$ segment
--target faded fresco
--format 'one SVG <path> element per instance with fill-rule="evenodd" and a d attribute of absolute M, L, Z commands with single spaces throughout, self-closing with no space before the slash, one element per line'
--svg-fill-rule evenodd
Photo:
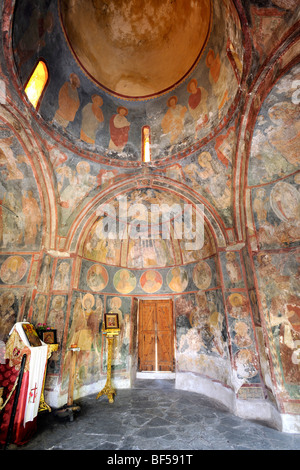
<path fill-rule="evenodd" d="M 95 264 L 87 260 L 82 260 L 79 282 L 80 288 L 93 292 L 111 293 L 129 295 L 159 292 L 163 294 L 167 293 L 172 294 L 180 293 L 185 291 L 219 287 L 221 283 L 217 265 L 216 258 L 213 256 L 197 263 L 190 263 L 185 267 L 180 266 L 166 267 L 158 269 L 145 269 L 131 270 L 126 268 L 112 267 L 108 265 Z"/>
<path fill-rule="evenodd" d="M 251 26 L 253 37 L 253 41 L 257 56 L 262 63 L 274 47 L 276 43 L 277 37 L 276 33 L 280 27 L 283 35 L 288 28 L 288 23 L 287 19 L 290 14 L 295 11 L 298 5 L 298 0 L 273 0 L 269 5 L 263 5 L 262 3 L 263 8 L 255 2 L 251 6 L 250 1 L 248 6 L 251 19 Z"/>
<path fill-rule="evenodd" d="M 256 349 L 256 345 L 253 333 L 252 318 L 249 299 L 246 293 L 235 291 L 231 293 L 227 293 L 226 300 L 226 307 L 228 314 L 228 322 L 231 339 L 233 360 L 238 380 L 244 383 L 260 383 L 260 378 L 259 374 L 260 370 L 259 362 Z"/>
<path fill-rule="evenodd" d="M 107 155 L 132 161 L 141 159 L 141 129 L 146 122 L 155 122 L 151 129 L 151 154 L 154 161 L 172 153 L 181 151 L 183 140 L 190 145 L 207 135 L 216 122 L 226 116 L 236 94 L 241 80 L 243 61 L 242 37 L 240 20 L 230 1 L 216 0 L 213 6 L 213 18 L 207 46 L 192 74 L 179 86 L 167 93 L 152 99 L 144 100 L 139 103 L 139 112 L 133 101 L 127 101 L 111 96 L 88 79 L 87 75 L 74 60 L 58 18 L 59 14 L 57 3 L 51 3 L 48 8 L 34 2 L 25 2 L 17 6 L 17 14 L 23 18 L 23 22 L 16 27 L 14 33 L 14 55 L 22 81 L 26 82 L 35 65 L 37 58 L 35 51 L 38 43 L 40 52 L 49 64 L 50 74 L 55 73 L 57 79 L 54 86 L 49 83 L 40 107 L 40 113 L 46 121 L 50 122 L 71 139 L 79 139 L 81 146 L 89 151 L 96 151 L 102 155 Z M 60 57 L 53 57 L 53 48 L 51 42 L 51 33 L 61 42 L 64 67 L 60 67 Z M 229 20 L 224 32 L 224 18 Z M 55 71 L 51 69 L 56 62 Z"/>
<path fill-rule="evenodd" d="M 239 252 L 229 251 L 220 253 L 220 258 L 224 283 L 224 287 L 227 289 L 234 288 L 238 288 L 245 287 L 244 279 L 242 270 L 242 266 Z"/>
<path fill-rule="evenodd" d="M 202 290 L 192 294 L 182 295 L 176 298 L 175 303 L 177 340 L 177 362 L 179 371 L 188 371 L 200 374 L 220 380 L 225 384 L 229 380 L 228 373 L 230 368 L 225 317 L 224 308 L 221 291 L 217 290 L 207 291 Z"/>
<path fill-rule="evenodd" d="M 189 183 L 193 189 L 203 195 L 216 209 L 222 216 L 226 225 L 230 226 L 232 223 L 232 167 L 234 160 L 236 140 L 236 130 L 234 125 L 224 135 L 220 135 L 206 150 L 202 150 L 199 154 L 195 153 L 187 163 L 182 166 L 182 170 L 185 177 L 185 181 Z"/>
<path fill-rule="evenodd" d="M 130 325 L 131 299 L 117 296 L 107 296 L 105 299 L 103 295 L 79 292 L 74 292 L 72 302 L 70 320 L 70 325 L 68 332 L 66 346 L 67 348 L 75 344 L 80 348 L 77 359 L 76 368 L 75 387 L 79 388 L 84 385 L 88 385 L 100 381 L 106 373 L 107 361 L 107 347 L 105 339 L 102 334 L 103 313 L 111 311 L 115 312 L 119 314 L 120 333 L 114 342 L 112 370 L 121 371 L 128 371 L 128 365 L 130 337 Z M 70 363 L 70 354 L 66 348 L 63 368 L 64 372 L 63 376 L 62 393 L 66 392 L 68 384 L 68 371 Z"/>
<path fill-rule="evenodd" d="M 69 347 L 76 344 L 80 349 L 77 358 L 76 367 L 75 388 L 95 382 L 95 378 L 100 377 L 101 367 L 101 353 L 102 341 L 101 328 L 103 319 L 104 305 L 104 298 L 100 295 L 94 295 L 90 293 L 73 292 L 72 303 L 66 345 L 63 368 L 62 387 L 62 393 L 67 391 L 68 383 L 68 377 L 70 364 L 71 354 L 68 350 Z"/>
<path fill-rule="evenodd" d="M 263 103 L 255 125 L 248 171 L 248 184 L 251 189 L 251 199 L 253 214 L 253 225 L 249 224 L 257 241 L 258 251 L 253 252 L 258 285 L 257 297 L 260 304 L 269 339 L 272 365 L 282 399 L 299 399 L 299 366 L 298 362 L 299 322 L 299 254 L 298 250 L 300 235 L 299 227 L 300 195 L 299 152 L 300 148 L 299 119 L 299 89 L 300 67 L 295 66 L 278 81 Z"/>
<path fill-rule="evenodd" d="M 248 183 L 250 186 L 272 182 L 278 179 L 293 173 L 299 169 L 299 150 L 300 146 L 299 123 L 299 95 L 300 65 L 296 66 L 280 80 L 274 87 L 264 102 L 257 119 L 252 141 L 248 175 Z"/>
<path fill-rule="evenodd" d="M 138 302 L 142 298 L 172 298 L 176 325 L 176 371 L 198 375 L 224 385 L 239 397 L 257 398 L 261 377 L 261 365 L 257 351 L 258 326 L 262 346 L 270 355 L 270 393 L 284 401 L 300 400 L 298 354 L 300 341 L 299 306 L 300 172 L 299 96 L 300 68 L 298 64 L 280 76 L 296 45 L 290 41 L 291 51 L 270 69 L 269 89 L 258 81 L 265 60 L 276 45 L 272 41 L 277 30 L 283 34 L 289 30 L 297 1 L 271 0 L 264 8 L 261 1 L 237 2 L 241 16 L 252 36 L 250 41 L 232 0 L 214 0 L 212 24 L 206 47 L 187 77 L 170 89 L 149 99 L 127 100 L 109 93 L 92 81 L 75 60 L 66 40 L 59 14 L 59 1 L 17 1 L 12 33 L 13 43 L 0 50 L 0 77 L 6 73 L 7 96 L 0 95 L 0 146 L 0 341 L 6 341 L 14 323 L 27 317 L 33 324 L 44 323 L 57 330 L 58 349 L 48 361 L 47 388 L 64 399 L 68 390 L 71 344 L 79 346 L 75 378 L 76 393 L 106 379 L 107 345 L 102 333 L 103 313 L 111 311 L 118 312 L 121 330 L 114 344 L 112 367 L 116 381 L 128 380 L 137 359 Z M 178 235 L 184 216 L 163 211 L 163 224 L 155 224 L 148 233 L 152 207 L 181 206 L 192 200 L 193 212 L 188 233 L 195 233 L 197 222 L 194 208 L 199 201 L 204 202 L 206 214 L 203 245 L 194 251 Z M 41 56 L 45 59 L 50 76 L 36 114 L 21 91 Z M 142 128 L 149 125 L 151 163 L 142 162 Z M 118 227 L 108 226 L 101 210 L 108 200 L 116 211 Z M 26 135 L 36 153 L 36 167 L 20 136 Z M 247 220 L 240 239 L 238 223 L 243 224 L 245 204 Z M 6 68 L 16 71 L 17 91 Z M 256 85 L 262 95 L 252 96 L 247 92 Z M 114 228 L 129 237 L 113 239 Z M 11 45 L 14 58 L 3 58 Z M 126 202 L 119 211 L 121 197 L 126 196 Z M 8 36 L 5 22 L 3 42 Z M 60 55 L 53 44 L 60 44 Z"/>
<path fill-rule="evenodd" d="M 16 251 L 24 249 L 37 249 L 41 246 L 42 228 L 43 217 L 40 198 L 36 182 L 30 162 L 19 142 L 12 131 L 0 121 L 0 172 L 1 176 L 0 195 L 0 246 L 3 251 Z"/>
<path fill-rule="evenodd" d="M 20 305 L 22 301 L 22 290 L 20 293 L 20 289 L 10 289 L 8 290 L 1 290 L 0 295 L 0 341 L 6 342 L 8 340 L 10 332 L 15 323 L 19 320 L 18 316 Z"/>
<path fill-rule="evenodd" d="M 267 186 L 252 190 L 254 219 L 257 232 L 257 237 L 260 248 L 264 249 L 269 247 L 292 246 L 300 242 L 300 173 L 297 174 Z"/>
<path fill-rule="evenodd" d="M 299 399 L 299 371 L 298 350 L 300 342 L 300 330 L 299 326 L 300 312 L 299 285 L 299 250 L 295 249 L 287 252 L 274 252 L 276 253 L 261 252 L 254 257 L 256 270 L 258 277 L 261 301 L 268 333 L 271 344 L 271 355 L 274 366 L 282 391 L 286 389 L 291 398 Z"/>
<path fill-rule="evenodd" d="M 111 202 L 108 208 L 108 216 L 100 216 L 90 229 L 83 247 L 83 256 L 88 259 L 108 265 L 123 266 L 132 269 L 150 269 L 155 267 L 160 268 L 181 264 L 188 264 L 209 257 L 216 252 L 215 242 L 206 223 L 199 233 L 199 247 L 189 243 L 195 241 L 197 224 L 202 223 L 197 219 L 195 205 L 191 206 L 191 216 L 185 216 L 185 203 L 184 199 L 175 194 L 151 188 L 142 188 L 128 193 L 121 199 Z M 102 212 L 106 211 L 105 206 Z"/>

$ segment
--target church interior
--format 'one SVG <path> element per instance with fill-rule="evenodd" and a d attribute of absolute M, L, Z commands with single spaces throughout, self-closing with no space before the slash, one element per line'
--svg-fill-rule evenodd
<path fill-rule="evenodd" d="M 282 433 L 300 434 L 300 301 L 299 297 L 300 183 L 300 4 L 295 0 L 5 0 L 1 1 L 0 93 L 0 389 L 4 404 L 22 368 L 22 356 L 26 355 L 20 405 L 15 417 L 27 415 L 25 438 L 19 429 L 11 439 L 22 443 L 36 426 L 39 403 L 34 403 L 36 389 L 49 410 L 58 410 L 71 403 L 105 390 L 110 377 L 117 396 L 133 388 L 138 379 L 173 380 L 175 389 L 210 398 L 241 419 L 260 420 Z M 1 442 L 5 444 L 14 395 L 0 412 Z"/>

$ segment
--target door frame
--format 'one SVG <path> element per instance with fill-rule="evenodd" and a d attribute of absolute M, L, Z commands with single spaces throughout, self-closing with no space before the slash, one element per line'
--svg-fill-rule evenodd
<path fill-rule="evenodd" d="M 136 377 L 140 378 L 141 376 L 144 378 L 152 378 L 156 376 L 158 378 L 166 378 L 175 377 L 176 371 L 176 325 L 174 311 L 175 313 L 174 304 L 174 300 L 172 296 L 160 297 L 151 297 L 151 298 L 142 296 L 144 297 L 138 297 L 138 303 L 136 325 L 136 352 L 137 356 L 136 361 L 137 365 L 136 370 Z M 171 300 L 172 316 L 172 321 L 173 343 L 174 370 L 173 372 L 169 371 L 138 371 L 139 346 L 139 333 L 140 311 L 140 301 L 162 301 L 164 300 Z"/>

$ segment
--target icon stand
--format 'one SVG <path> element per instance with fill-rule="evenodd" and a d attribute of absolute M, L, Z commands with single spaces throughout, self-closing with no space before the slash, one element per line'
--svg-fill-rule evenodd
<path fill-rule="evenodd" d="M 103 335 L 105 335 L 107 339 L 107 345 L 108 349 L 107 358 L 107 378 L 106 383 L 104 387 L 98 394 L 96 398 L 97 399 L 105 394 L 108 397 L 109 403 L 113 403 L 116 392 L 111 383 L 111 376 L 112 354 L 112 349 L 113 345 L 114 337 L 119 335 L 120 330 L 119 327 L 118 314 L 111 312 L 104 315 L 104 322 Z"/>

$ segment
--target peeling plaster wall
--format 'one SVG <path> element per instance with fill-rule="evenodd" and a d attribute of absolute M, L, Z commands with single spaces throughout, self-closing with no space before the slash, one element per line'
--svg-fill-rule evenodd
<path fill-rule="evenodd" d="M 299 66 L 295 66 L 278 81 L 264 101 L 259 113 L 253 135 L 248 176 L 253 212 L 253 226 L 257 247 L 253 244 L 253 256 L 259 291 L 259 300 L 263 314 L 263 324 L 268 341 L 268 353 L 275 379 L 274 392 L 286 413 L 297 413 L 299 394 L 299 369 L 297 351 L 299 336 L 298 330 L 300 301 L 299 296 L 299 217 L 300 200 L 299 184 L 299 152 L 300 144 L 298 127 L 299 117 L 299 108 L 298 91 L 300 72 Z"/>

